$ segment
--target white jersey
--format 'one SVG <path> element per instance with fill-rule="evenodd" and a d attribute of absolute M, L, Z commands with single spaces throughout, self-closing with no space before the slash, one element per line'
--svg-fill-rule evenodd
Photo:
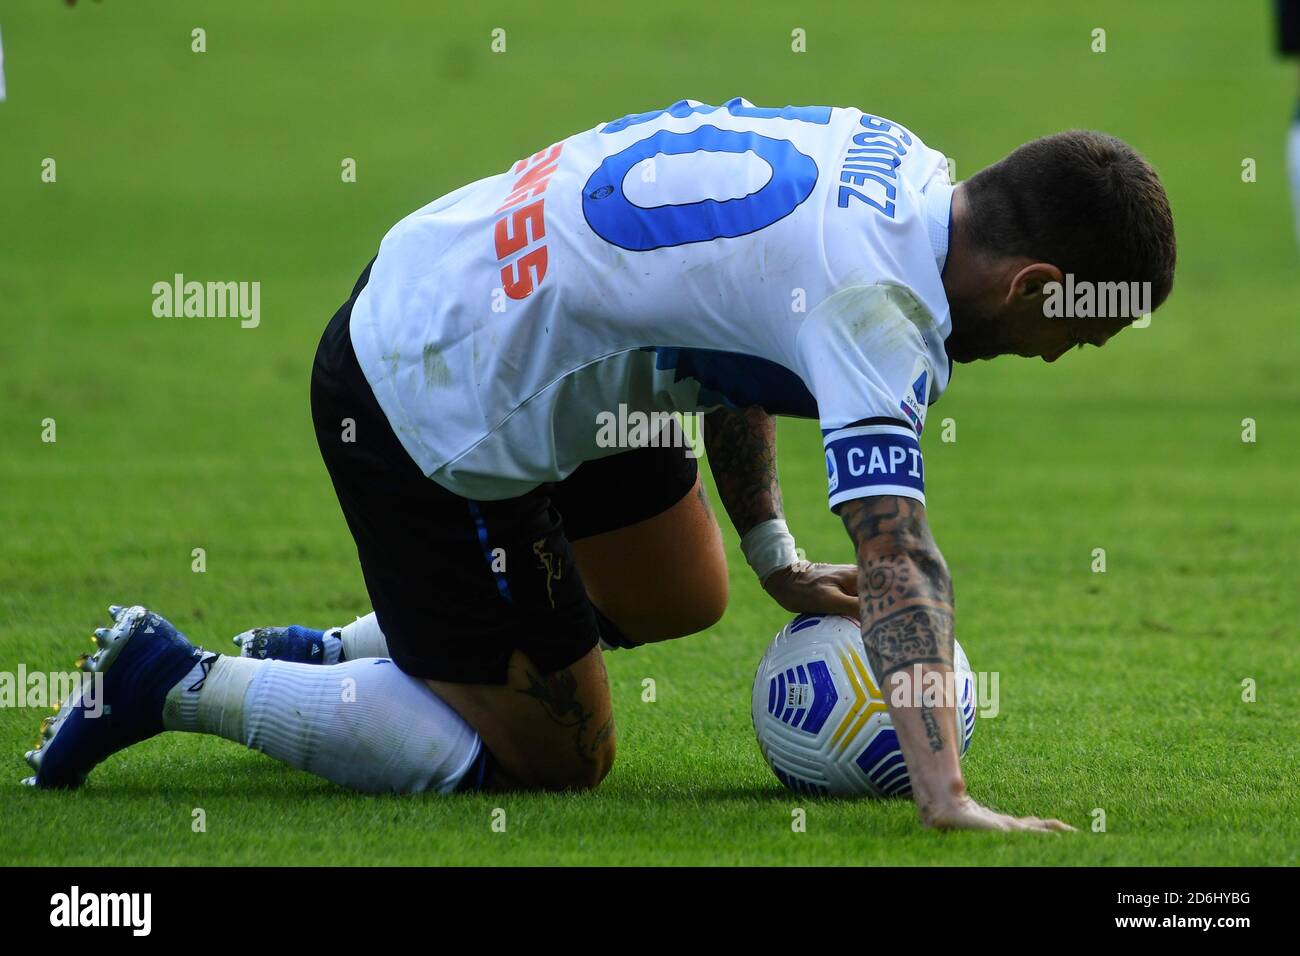
<path fill-rule="evenodd" d="M 428 476 L 464 497 L 487 500 L 507 498 L 567 476 L 583 462 L 625 450 L 608 440 L 610 415 L 760 405 L 770 413 L 820 419 L 826 448 L 831 505 L 870 494 L 898 494 L 925 500 L 918 438 L 928 405 L 946 387 L 951 367 L 943 346 L 951 325 L 942 280 L 952 193 L 945 158 L 899 124 L 853 109 L 818 107 L 757 108 L 738 98 L 716 108 L 690 101 L 606 123 L 541 150 L 502 173 L 462 188 L 407 216 L 387 234 L 351 315 L 351 338 L 362 369 L 402 445 Z"/>

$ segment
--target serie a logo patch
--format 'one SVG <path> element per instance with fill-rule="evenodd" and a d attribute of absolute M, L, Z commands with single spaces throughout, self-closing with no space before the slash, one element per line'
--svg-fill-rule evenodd
<path fill-rule="evenodd" d="M 929 368 L 924 359 L 918 358 L 913 368 L 910 385 L 900 401 L 900 408 L 918 436 L 922 433 L 927 409 L 930 380 Z"/>

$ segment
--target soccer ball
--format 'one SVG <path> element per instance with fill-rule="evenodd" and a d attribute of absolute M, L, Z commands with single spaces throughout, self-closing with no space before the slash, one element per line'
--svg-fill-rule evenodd
<path fill-rule="evenodd" d="M 865 658 L 858 620 L 845 616 L 799 615 L 776 635 L 759 665 L 753 687 L 752 718 L 761 751 L 781 783 L 800 793 L 889 797 L 911 794 L 909 776 L 879 683 Z M 964 754 L 971 741 L 975 722 L 975 681 L 964 652 L 954 640 L 954 685 Z"/>

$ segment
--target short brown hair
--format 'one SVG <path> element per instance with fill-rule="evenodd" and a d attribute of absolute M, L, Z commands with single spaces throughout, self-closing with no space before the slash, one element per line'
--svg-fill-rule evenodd
<path fill-rule="evenodd" d="M 969 208 L 970 238 L 976 247 L 995 255 L 1022 256 L 1051 264 L 1080 280 L 1095 282 L 1151 282 L 1151 308 L 1161 305 L 1173 286 L 1176 250 L 1173 220 L 1167 196 L 1155 170 L 1130 145 L 1114 137 L 1088 130 L 1070 130 L 1026 143 L 995 164 L 980 171 L 963 185 Z"/>

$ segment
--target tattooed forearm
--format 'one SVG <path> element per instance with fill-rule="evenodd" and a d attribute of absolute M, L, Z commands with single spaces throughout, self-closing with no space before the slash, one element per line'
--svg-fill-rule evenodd
<path fill-rule="evenodd" d="M 704 441 L 709 463 L 721 500 L 737 532 L 742 535 L 764 521 L 783 517 L 783 505 L 777 476 L 775 420 L 759 407 L 740 409 L 720 409 L 704 416 Z"/>
<path fill-rule="evenodd" d="M 875 618 L 865 621 L 863 628 L 864 644 L 873 670 L 882 682 L 887 682 L 891 674 L 900 669 L 919 664 L 951 664 L 953 656 L 952 647 L 952 619 L 950 613 L 938 608 L 924 607 L 909 607 L 882 618 Z"/>
<path fill-rule="evenodd" d="M 860 615 L 865 648 L 874 671 L 883 683 L 893 671 L 919 664 L 951 664 L 953 656 L 952 620 L 953 596 L 949 573 L 927 524 L 923 504 L 908 498 L 881 496 L 844 503 L 839 513 L 855 545 L 859 570 Z"/>
<path fill-rule="evenodd" d="M 945 744 L 938 720 L 933 710 L 928 707 L 923 707 L 921 714 L 927 737 L 927 741 L 932 751 L 939 752 L 944 749 Z"/>
<path fill-rule="evenodd" d="M 904 555 L 888 555 L 873 559 L 869 565 L 861 569 L 860 586 L 860 596 L 863 614 L 882 614 L 892 610 L 908 598 L 914 587 L 914 572 L 912 562 Z"/>

